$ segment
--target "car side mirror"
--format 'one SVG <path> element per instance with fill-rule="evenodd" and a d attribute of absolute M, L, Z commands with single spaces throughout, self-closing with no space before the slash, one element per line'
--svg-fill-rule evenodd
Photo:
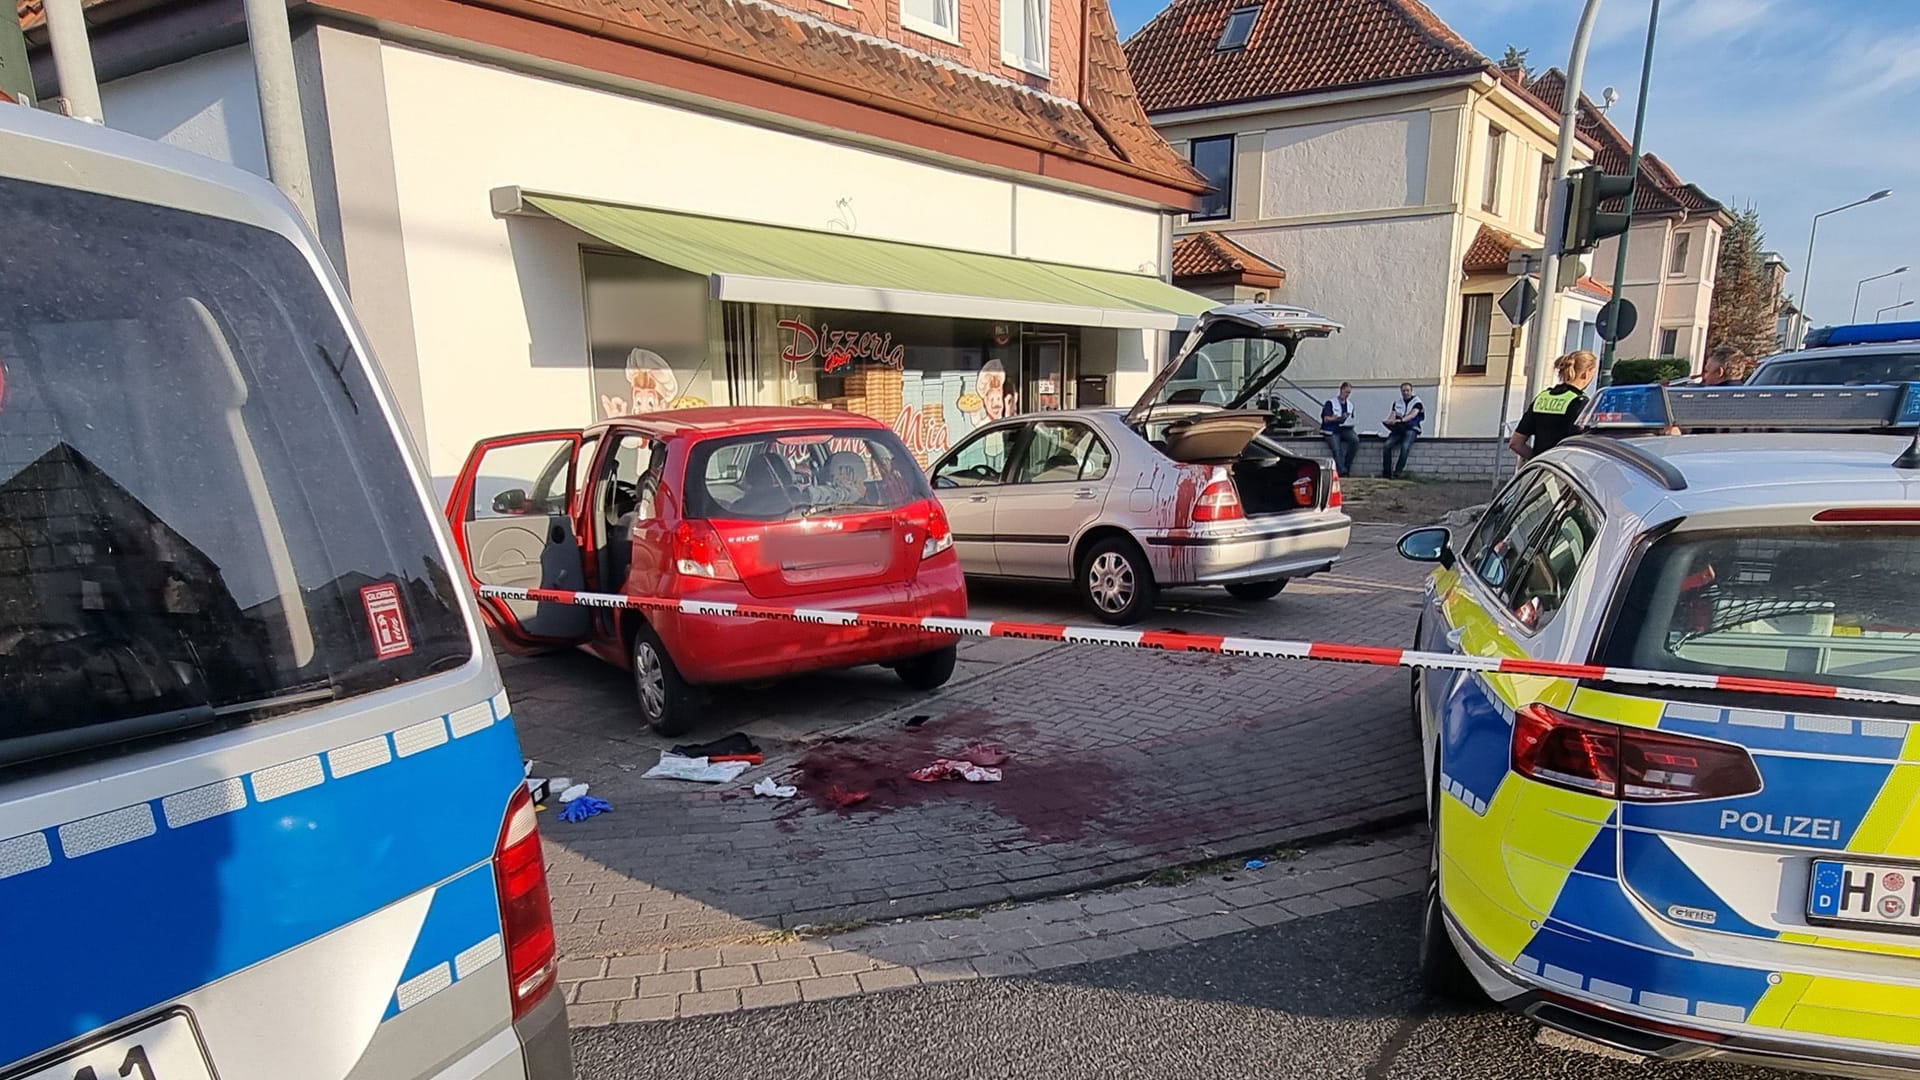
<path fill-rule="evenodd" d="M 1450 530 L 1445 527 L 1429 527 L 1411 531 L 1401 537 L 1397 546 L 1400 555 L 1412 561 L 1434 563 L 1449 567 L 1454 565 L 1454 554 L 1450 545 Z"/>
<path fill-rule="evenodd" d="M 517 514 L 525 511 L 528 504 L 528 495 L 525 489 L 512 488 L 504 490 L 495 495 L 492 505 L 493 511 L 499 514 Z"/>

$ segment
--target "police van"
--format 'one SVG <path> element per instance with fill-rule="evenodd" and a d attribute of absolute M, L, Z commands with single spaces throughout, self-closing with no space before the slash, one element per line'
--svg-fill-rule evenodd
<path fill-rule="evenodd" d="M 7 1080 L 376 1080 L 447 1077 L 552 1080 L 572 1076 L 542 856 L 508 700 L 424 478 L 336 279 L 291 206 L 263 181 L 197 156 L 25 107 L 0 104 L 0 570 L 0 1078 Z"/>

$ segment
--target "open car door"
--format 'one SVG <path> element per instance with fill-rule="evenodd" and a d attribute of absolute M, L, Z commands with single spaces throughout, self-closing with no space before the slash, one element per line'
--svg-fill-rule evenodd
<path fill-rule="evenodd" d="M 573 519 L 575 463 L 583 438 L 577 429 L 500 436 L 477 443 L 462 468 L 445 509 L 470 580 L 477 584 L 570 590 L 584 589 L 583 559 Z M 487 620 L 516 652 L 582 643 L 591 631 L 591 609 L 574 605 L 483 599 L 479 602 Z"/>

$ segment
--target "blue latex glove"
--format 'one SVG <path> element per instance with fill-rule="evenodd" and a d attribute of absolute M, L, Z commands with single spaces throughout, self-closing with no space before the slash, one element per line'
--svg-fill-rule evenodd
<path fill-rule="evenodd" d="M 565 805 L 559 816 L 563 820 L 573 824 L 604 812 L 612 810 L 611 804 L 598 798 L 590 796 L 582 796 Z"/>

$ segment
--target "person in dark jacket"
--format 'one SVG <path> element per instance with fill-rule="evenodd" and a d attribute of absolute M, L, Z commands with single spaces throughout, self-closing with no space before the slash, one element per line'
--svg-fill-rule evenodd
<path fill-rule="evenodd" d="M 1577 350 L 1561 357 L 1554 363 L 1561 382 L 1539 393 L 1522 417 L 1509 441 L 1509 448 L 1524 461 L 1548 450 L 1571 435 L 1587 400 L 1586 391 L 1592 384 L 1597 373 L 1599 359 L 1590 350 Z"/>

